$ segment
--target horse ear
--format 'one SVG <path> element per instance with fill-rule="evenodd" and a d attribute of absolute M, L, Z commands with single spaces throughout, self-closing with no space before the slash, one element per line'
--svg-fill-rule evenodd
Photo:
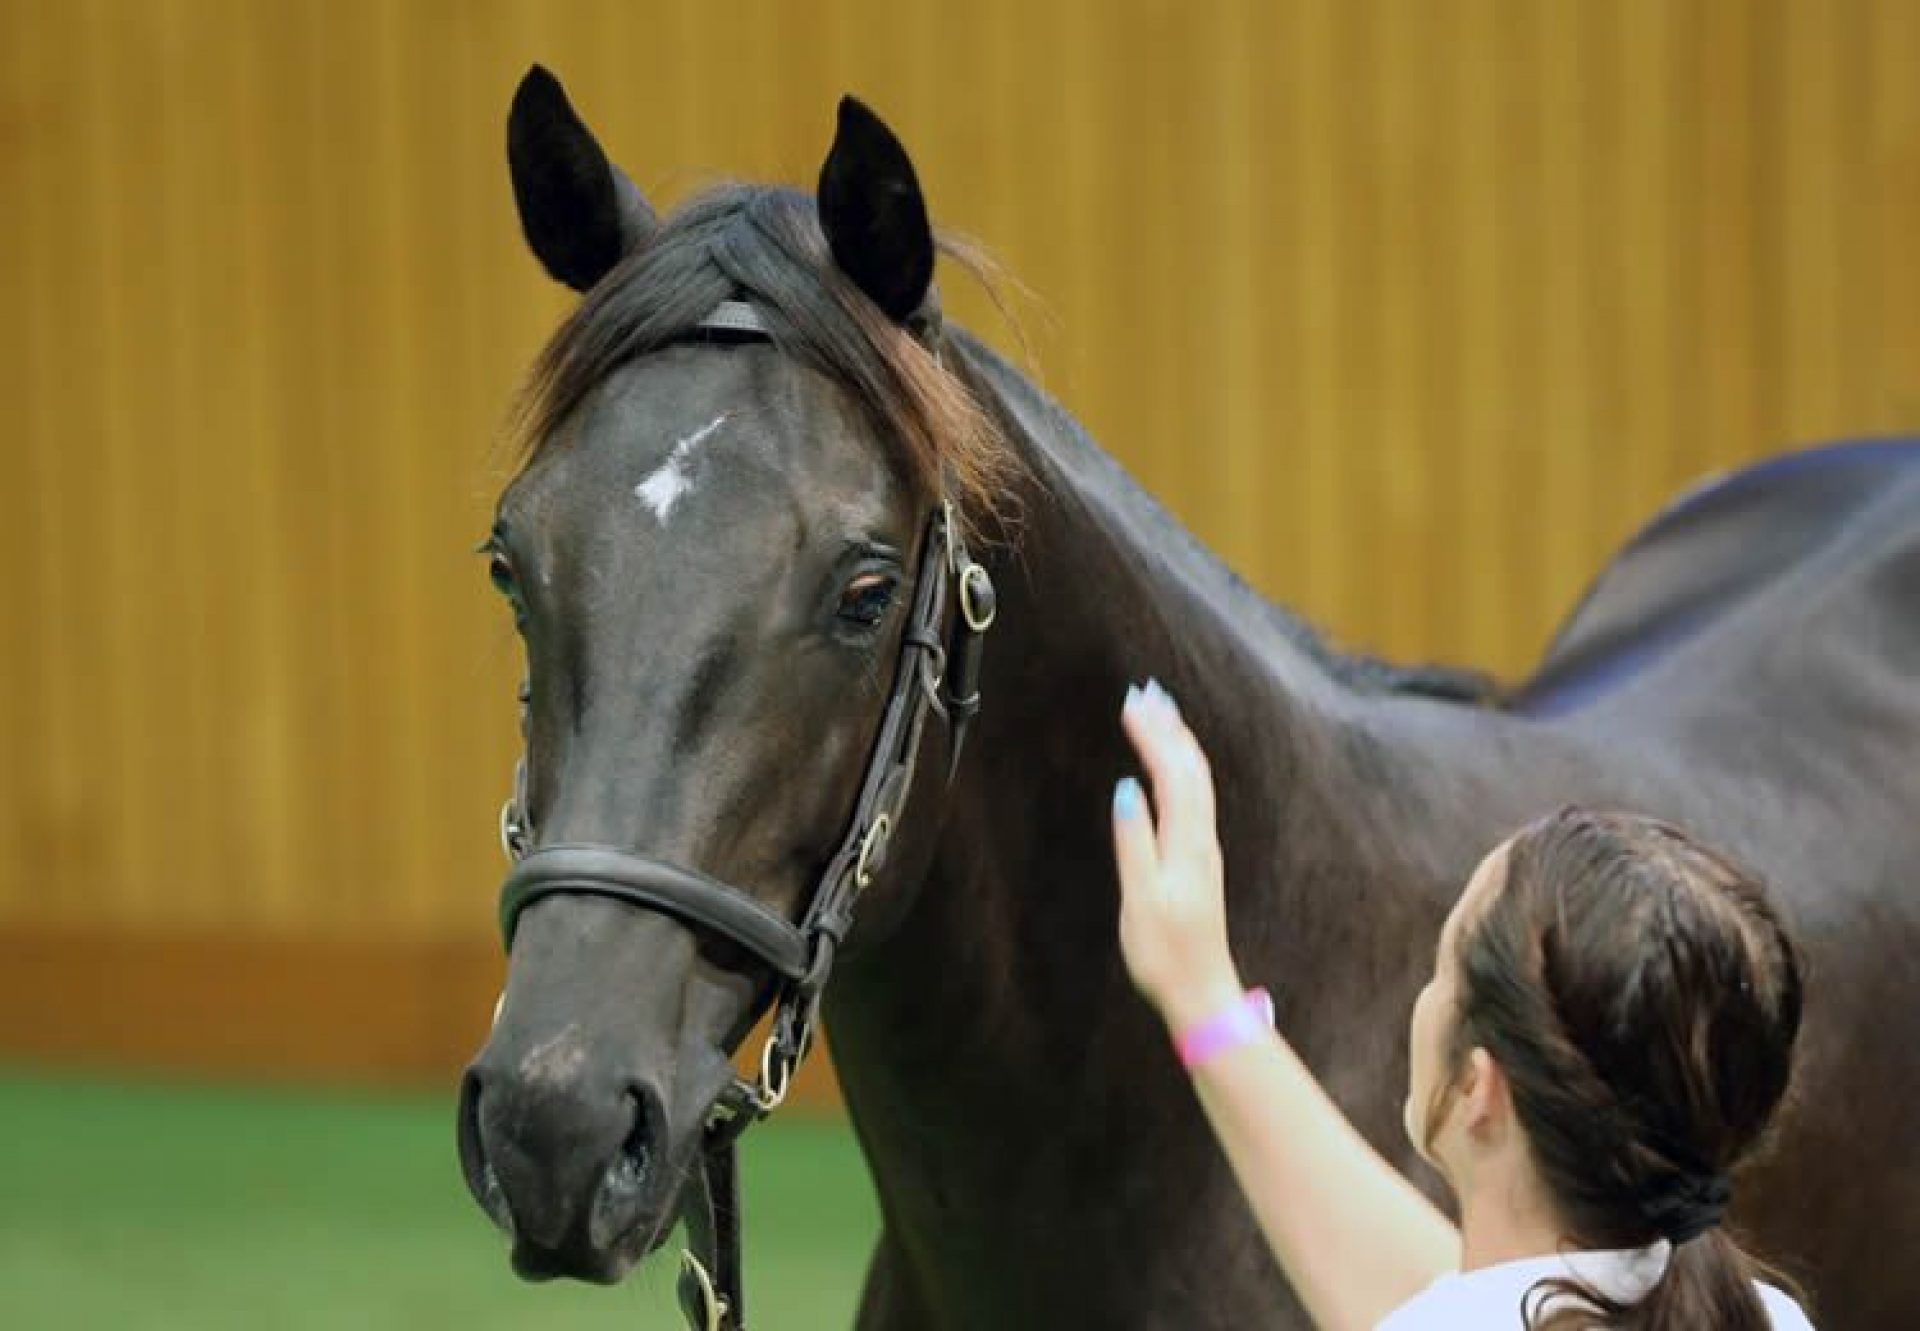
<path fill-rule="evenodd" d="M 865 105 L 849 95 L 840 101 L 836 137 L 819 176 L 818 197 L 820 220 L 835 261 L 890 318 L 902 323 L 919 308 L 931 285 L 935 259 L 935 247 L 922 193 L 907 152 L 889 128 Z"/>
<path fill-rule="evenodd" d="M 607 159 L 599 144 L 571 107 L 559 81 L 542 66 L 533 65 L 516 88 L 508 120 L 508 157 L 519 218 L 530 247 L 550 276 L 584 293 L 626 256 L 644 245 L 658 227 L 657 219 L 635 185 Z"/>

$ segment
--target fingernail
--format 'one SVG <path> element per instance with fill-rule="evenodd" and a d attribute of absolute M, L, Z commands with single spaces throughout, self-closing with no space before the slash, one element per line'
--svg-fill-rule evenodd
<path fill-rule="evenodd" d="M 1150 677 L 1146 684 L 1145 695 L 1171 712 L 1178 713 L 1178 707 L 1170 694 L 1156 679 Z"/>
<path fill-rule="evenodd" d="M 1142 806 L 1142 791 L 1139 783 L 1134 777 L 1127 777 L 1119 781 L 1115 788 L 1113 800 L 1115 814 L 1122 818 L 1131 818 L 1138 815 Z"/>
<path fill-rule="evenodd" d="M 1144 695 L 1137 684 L 1129 683 L 1123 702 L 1123 713 L 1134 708 Z"/>

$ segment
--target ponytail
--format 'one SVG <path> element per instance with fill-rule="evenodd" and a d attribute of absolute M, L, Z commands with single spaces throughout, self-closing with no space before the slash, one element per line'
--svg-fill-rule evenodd
<path fill-rule="evenodd" d="M 1665 1269 L 1654 1285 L 1635 1302 L 1616 1301 L 1575 1278 L 1549 1278 L 1533 1285 L 1522 1300 L 1521 1316 L 1527 1331 L 1698 1331 L 1769 1331 L 1772 1321 L 1755 1284 L 1762 1279 L 1793 1292 L 1792 1282 L 1746 1253 L 1725 1230 L 1714 1227 L 1692 1240 L 1672 1247 Z"/>

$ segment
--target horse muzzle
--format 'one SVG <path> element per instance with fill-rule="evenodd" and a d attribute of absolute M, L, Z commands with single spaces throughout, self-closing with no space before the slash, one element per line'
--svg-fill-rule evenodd
<path fill-rule="evenodd" d="M 564 1276 L 612 1284 L 664 1239 L 674 1217 L 675 1180 L 682 1172 L 666 1159 L 669 1136 L 660 1097 L 639 1083 L 602 1083 L 567 1073 L 586 1070 L 584 1057 L 555 1046 L 563 1033 L 504 1070 L 483 1054 L 463 1078 L 457 1138 L 463 1173 L 473 1198 L 513 1243 L 512 1265 L 523 1278 L 540 1280 Z"/>

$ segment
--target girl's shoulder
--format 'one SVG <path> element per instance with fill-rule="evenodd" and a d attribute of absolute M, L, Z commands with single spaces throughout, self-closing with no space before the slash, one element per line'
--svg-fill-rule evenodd
<path fill-rule="evenodd" d="M 1596 1282 L 1616 1297 L 1633 1298 L 1653 1283 L 1623 1263 L 1612 1263 L 1617 1270 L 1591 1260 L 1603 1254 L 1575 1254 L 1571 1263 L 1559 1258 L 1530 1259 L 1443 1277 L 1381 1321 L 1375 1331 L 1458 1331 L 1460 1327 L 1519 1328 L 1524 1325 L 1523 1308 L 1539 1311 L 1551 1310 L 1552 1302 L 1532 1292 L 1541 1280 L 1592 1278 L 1597 1274 L 1616 1277 Z M 1812 1331 L 1812 1325 L 1802 1307 L 1786 1293 L 1761 1281 L 1755 1284 L 1774 1331 Z"/>
<path fill-rule="evenodd" d="M 1775 1331 L 1812 1331 L 1812 1323 L 1799 1303 L 1784 1291 L 1763 1282 L 1755 1282 Z"/>

